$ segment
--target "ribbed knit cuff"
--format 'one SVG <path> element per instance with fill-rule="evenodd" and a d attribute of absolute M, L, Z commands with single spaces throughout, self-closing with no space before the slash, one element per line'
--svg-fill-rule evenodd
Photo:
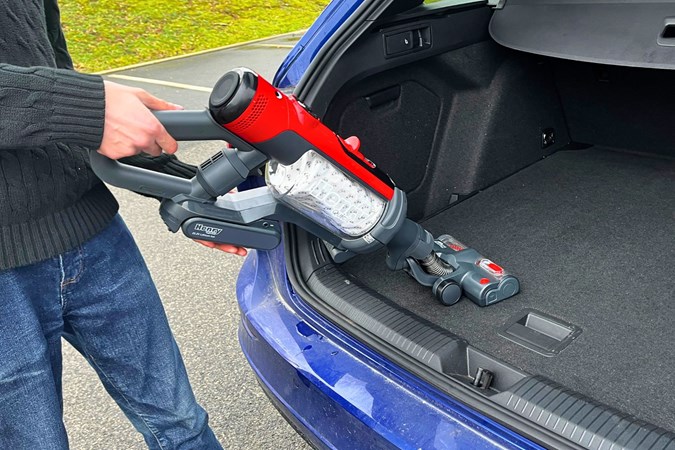
<path fill-rule="evenodd" d="M 118 203 L 104 184 L 100 183 L 93 188 L 75 203 L 63 210 L 23 223 L 0 226 L 0 271 L 32 264 L 55 256 L 78 246 L 95 235 L 107 226 L 118 211 Z"/>
<path fill-rule="evenodd" d="M 53 99 L 54 109 L 51 121 L 52 127 L 51 141 L 73 143 L 82 145 L 93 150 L 98 149 L 102 139 L 104 125 L 105 107 L 105 95 L 103 81 L 100 76 L 83 74 L 68 70 L 55 70 L 54 95 Z"/>

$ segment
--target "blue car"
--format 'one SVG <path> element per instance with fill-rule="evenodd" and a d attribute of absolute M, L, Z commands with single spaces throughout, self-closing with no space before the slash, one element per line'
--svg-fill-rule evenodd
<path fill-rule="evenodd" d="M 282 245 L 271 251 L 252 251 L 240 273 L 236 290 L 241 311 L 240 344 L 261 386 L 282 415 L 315 448 L 359 449 L 618 448 L 653 449 L 675 448 L 673 390 L 675 383 L 675 276 L 675 127 L 673 71 L 675 67 L 675 3 L 610 0 L 601 2 L 513 0 L 501 1 L 333 0 L 279 68 L 274 84 L 293 94 L 341 136 L 359 136 L 363 153 L 381 167 L 408 196 L 409 215 L 437 236 L 448 233 L 487 256 L 520 279 L 520 294 L 484 308 L 466 299 L 447 307 L 405 273 L 386 270 L 383 252 L 356 256 L 338 265 L 321 240 L 295 226 L 285 225 Z"/>

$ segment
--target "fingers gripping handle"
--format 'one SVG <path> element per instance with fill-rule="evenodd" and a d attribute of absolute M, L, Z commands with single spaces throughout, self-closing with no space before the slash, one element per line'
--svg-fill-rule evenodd
<path fill-rule="evenodd" d="M 238 151 L 244 151 L 239 159 L 228 153 L 228 159 L 236 171 L 237 179 L 232 181 L 234 187 L 249 174 L 248 171 L 263 163 L 265 159 L 263 155 L 256 151 L 248 144 L 215 122 L 207 109 L 199 111 L 159 111 L 153 112 L 172 137 L 179 141 L 214 140 L 224 140 L 236 146 Z M 199 188 L 205 180 L 189 180 L 128 165 L 109 159 L 95 151 L 90 152 L 91 166 L 96 175 L 104 181 L 114 186 L 163 198 L 172 198 L 180 194 L 204 197 L 204 192 Z M 216 175 L 229 178 L 230 171 L 212 171 L 211 179 Z M 206 189 L 212 197 L 222 192 L 215 193 L 210 189 Z M 227 180 L 220 179 L 220 184 L 227 184 Z M 203 179 L 206 174 L 200 173 Z"/>

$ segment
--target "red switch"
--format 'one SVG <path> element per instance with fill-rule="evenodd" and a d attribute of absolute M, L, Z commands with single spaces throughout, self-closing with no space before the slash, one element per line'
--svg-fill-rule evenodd
<path fill-rule="evenodd" d="M 360 152 L 360 146 L 361 144 L 359 138 L 355 136 L 351 136 L 343 140 L 343 142 L 350 152 L 357 154 L 361 153 Z"/>
<path fill-rule="evenodd" d="M 503 268 L 500 267 L 500 266 L 493 262 L 490 262 L 487 266 L 489 269 L 496 273 L 501 273 L 503 272 Z"/>
<path fill-rule="evenodd" d="M 360 146 L 361 144 L 359 138 L 355 136 L 352 136 L 345 139 L 339 138 L 347 150 L 370 167 L 375 169 L 375 164 L 363 155 L 360 151 Z"/>
<path fill-rule="evenodd" d="M 488 259 L 481 259 L 478 264 L 481 268 L 489 272 L 493 273 L 497 276 L 500 276 L 504 275 L 504 269 L 500 266 Z"/>

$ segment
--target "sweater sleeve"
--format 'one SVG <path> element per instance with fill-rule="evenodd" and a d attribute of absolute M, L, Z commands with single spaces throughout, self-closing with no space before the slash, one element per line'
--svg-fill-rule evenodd
<path fill-rule="evenodd" d="M 104 82 L 100 76 L 81 74 L 71 70 L 42 67 L 22 67 L 6 64 L 0 64 L 0 149 L 12 149 L 42 147 L 54 143 L 79 144 L 92 149 L 97 149 L 100 145 L 103 133 L 105 106 Z"/>

